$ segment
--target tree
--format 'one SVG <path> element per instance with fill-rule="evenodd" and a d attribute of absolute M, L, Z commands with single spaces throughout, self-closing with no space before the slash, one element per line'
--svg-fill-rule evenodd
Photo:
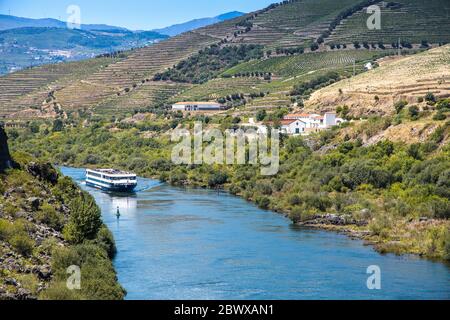
<path fill-rule="evenodd" d="M 39 130 L 40 128 L 37 122 L 34 121 L 30 123 L 29 127 L 31 132 L 34 133 L 39 133 Z"/>
<path fill-rule="evenodd" d="M 432 103 L 436 102 L 436 99 L 433 93 L 432 92 L 428 92 L 425 97 L 425 99 L 427 102 L 431 102 Z"/>
<path fill-rule="evenodd" d="M 266 110 L 259 110 L 256 115 L 256 120 L 258 121 L 262 121 L 266 118 L 267 114 Z"/>
<path fill-rule="evenodd" d="M 91 240 L 95 239 L 99 229 L 102 224 L 101 217 L 101 213 L 99 208 L 92 197 L 86 193 L 82 193 L 81 196 L 72 201 L 69 206 L 71 214 L 70 215 L 68 224 L 64 227 L 64 237 L 70 242 L 76 244 L 81 244 L 85 240 Z"/>
<path fill-rule="evenodd" d="M 61 119 L 56 119 L 55 121 L 54 119 L 52 131 L 55 132 L 59 132 L 63 130 L 64 125 Z"/>
<path fill-rule="evenodd" d="M 410 114 L 411 119 L 415 120 L 419 118 L 419 108 L 416 106 L 410 106 L 408 110 L 409 116 Z"/>
<path fill-rule="evenodd" d="M 311 43 L 310 49 L 311 51 L 315 51 L 319 49 L 319 45 L 317 43 L 313 43 L 312 45 Z"/>
<path fill-rule="evenodd" d="M 399 114 L 404 108 L 408 103 L 407 101 L 403 100 L 396 102 L 394 106 L 395 109 L 397 114 Z"/>
<path fill-rule="evenodd" d="M 208 183 L 209 187 L 213 188 L 226 183 L 228 179 L 228 175 L 225 173 L 221 172 L 217 172 L 212 174 L 211 174 L 208 180 Z"/>

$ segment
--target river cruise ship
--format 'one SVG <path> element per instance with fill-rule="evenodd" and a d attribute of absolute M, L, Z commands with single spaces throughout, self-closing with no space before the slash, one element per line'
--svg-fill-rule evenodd
<path fill-rule="evenodd" d="M 122 192 L 131 192 L 136 188 L 137 184 L 137 178 L 136 174 L 128 172 L 112 169 L 86 169 L 86 185 L 94 187 L 105 191 Z"/>

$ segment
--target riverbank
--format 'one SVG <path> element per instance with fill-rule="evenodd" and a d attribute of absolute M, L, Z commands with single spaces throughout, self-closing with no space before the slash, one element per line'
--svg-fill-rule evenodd
<path fill-rule="evenodd" d="M 424 218 L 418 219 L 399 219 L 391 222 L 390 230 L 376 234 L 374 230 L 378 221 L 373 221 L 361 219 L 357 220 L 348 214 L 326 214 L 314 215 L 303 221 L 298 221 L 297 216 L 293 216 L 292 212 L 275 209 L 271 210 L 290 219 L 292 223 L 300 227 L 343 234 L 353 239 L 363 240 L 366 245 L 371 245 L 379 254 L 392 253 L 398 255 L 405 255 L 410 254 L 435 261 L 439 261 L 447 264 L 449 263 L 448 256 L 442 255 L 438 255 L 434 252 L 429 250 L 429 247 L 436 248 L 437 244 L 450 230 L 450 222 L 446 220 Z M 243 195 L 237 194 L 233 194 L 257 205 L 258 201 L 254 199 L 246 199 Z M 224 190 L 231 193 L 230 187 L 226 187 Z M 450 238 L 445 245 L 450 246 Z M 195 187 L 200 187 L 194 184 L 188 186 Z M 433 235 L 430 241 L 430 233 Z"/>
<path fill-rule="evenodd" d="M 445 253 L 439 254 L 429 249 L 430 247 L 434 249 L 438 246 L 450 246 L 450 239 L 447 239 L 447 244 L 435 244 L 445 238 L 445 234 L 450 233 L 450 222 L 447 220 L 426 218 L 416 219 L 407 218 L 392 220 L 389 221 L 389 229 L 376 233 L 379 221 L 375 219 L 370 220 L 364 219 L 364 215 L 360 215 L 358 220 L 350 214 L 327 213 L 310 216 L 304 221 L 299 220 L 299 216 L 291 211 L 281 209 L 274 207 L 269 208 L 263 207 L 258 203 L 258 199 L 250 198 L 243 194 L 233 193 L 233 184 L 226 183 L 218 190 L 221 190 L 243 199 L 264 209 L 268 209 L 291 220 L 293 224 L 303 228 L 333 232 L 343 234 L 352 239 L 364 240 L 364 244 L 373 247 L 378 253 L 383 254 L 390 253 L 398 255 L 415 255 L 427 259 L 444 263 L 449 265 L 449 260 Z M 184 187 L 206 189 L 217 191 L 217 188 L 210 188 L 206 181 L 197 179 L 193 180 L 184 180 L 181 185 L 178 180 L 169 179 L 164 173 L 150 175 L 142 173 L 143 178 L 152 179 L 167 183 L 175 187 Z M 367 211 L 362 209 L 363 213 Z M 93 168 L 96 166 L 89 166 Z"/>
<path fill-rule="evenodd" d="M 92 197 L 87 193 L 83 192 L 68 178 L 62 176 L 48 163 L 33 162 L 29 155 L 13 153 L 13 158 L 17 164 L 15 169 L 9 169 L 0 175 L 0 300 L 34 300 L 38 299 L 55 300 L 118 300 L 123 299 L 125 292 L 118 282 L 112 263 L 115 252 L 115 244 L 111 233 L 100 219 L 100 212 Z M 70 276 L 73 281 L 74 288 L 67 287 L 67 281 Z"/>
<path fill-rule="evenodd" d="M 341 223 L 336 223 L 334 215 L 328 216 L 325 215 L 309 221 L 299 222 L 296 224 L 302 227 L 333 232 L 337 232 L 345 235 L 353 239 L 358 239 L 363 240 L 365 245 L 370 245 L 380 254 L 392 253 L 398 255 L 403 255 L 412 254 L 424 258 L 449 264 L 449 260 L 433 255 L 427 255 L 424 248 L 427 245 L 426 240 L 426 236 L 422 236 L 423 242 L 417 239 L 412 238 L 412 232 L 416 233 L 416 237 L 421 231 L 426 234 L 427 230 L 436 229 L 447 230 L 449 227 L 447 222 L 441 220 L 431 219 L 426 219 L 417 222 L 407 221 L 401 221 L 395 229 L 395 233 L 390 234 L 386 234 L 382 237 L 374 234 L 367 228 L 368 222 L 364 225 L 360 225 Z"/>
<path fill-rule="evenodd" d="M 395 118 L 370 118 L 363 127 L 347 126 L 326 131 L 307 137 L 283 137 L 280 147 L 280 167 L 276 176 L 261 176 L 259 166 L 243 165 L 176 165 L 170 160 L 174 145 L 167 134 L 148 136 L 146 130 L 155 120 L 123 127 L 119 124 L 106 121 L 85 127 L 81 125 L 54 132 L 17 135 L 13 142 L 14 149 L 28 149 L 38 157 L 49 161 L 79 167 L 113 167 L 131 171 L 145 177 L 155 177 L 174 186 L 188 186 L 226 190 L 256 204 L 260 208 L 284 213 L 295 223 L 311 222 L 314 218 L 329 215 L 355 222 L 356 228 L 370 233 L 369 240 L 376 243 L 380 251 L 415 254 L 431 259 L 450 260 L 450 254 L 450 181 L 450 147 L 445 143 L 450 127 L 450 123 L 441 124 L 425 141 L 410 145 L 384 140 L 368 144 L 363 144 L 363 139 L 393 124 Z M 187 126 L 193 123 L 191 118 L 182 118 L 183 124 Z"/>
<path fill-rule="evenodd" d="M 109 194 L 83 185 L 84 169 L 62 168 L 62 172 L 69 176 L 94 197 L 102 212 L 102 219 L 112 232 L 116 240 L 118 251 L 114 264 L 120 284 L 128 291 L 126 299 L 209 299 L 251 299 L 426 299 L 448 298 L 449 290 L 445 282 L 450 274 L 450 270 L 447 266 L 411 256 L 380 255 L 360 240 L 352 239 L 342 234 L 300 227 L 281 215 L 258 207 L 230 193 L 203 188 L 179 187 L 140 177 L 137 190 L 143 190 L 131 195 Z M 366 270 L 369 265 L 379 265 L 383 273 L 383 290 L 368 290 L 366 286 L 367 276 Z M 118 206 L 122 215 L 118 221 L 115 215 Z"/>

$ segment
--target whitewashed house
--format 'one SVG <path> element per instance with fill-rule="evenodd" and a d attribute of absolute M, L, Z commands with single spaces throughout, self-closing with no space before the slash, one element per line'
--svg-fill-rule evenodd
<path fill-rule="evenodd" d="M 281 133 L 284 133 L 290 135 L 298 135 L 305 134 L 307 127 L 307 123 L 301 120 L 289 119 L 283 119 L 285 120 L 281 120 Z"/>
<path fill-rule="evenodd" d="M 173 105 L 172 106 L 172 110 L 175 111 L 219 111 L 223 108 L 221 104 L 214 102 L 180 102 Z"/>
<path fill-rule="evenodd" d="M 290 114 L 286 115 L 282 121 L 282 127 L 281 131 L 291 135 L 301 134 L 305 135 L 312 132 L 316 132 L 330 128 L 337 125 L 345 121 L 343 119 L 337 118 L 335 113 L 326 113 L 322 116 L 317 114 Z"/>

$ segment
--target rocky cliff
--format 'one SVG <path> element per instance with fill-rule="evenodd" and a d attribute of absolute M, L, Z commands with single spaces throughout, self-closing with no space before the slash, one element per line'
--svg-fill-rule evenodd
<path fill-rule="evenodd" d="M 8 147 L 7 140 L 7 136 L 3 126 L 0 125 L 0 172 L 3 172 L 6 168 L 10 167 L 12 163 L 11 158 Z"/>

